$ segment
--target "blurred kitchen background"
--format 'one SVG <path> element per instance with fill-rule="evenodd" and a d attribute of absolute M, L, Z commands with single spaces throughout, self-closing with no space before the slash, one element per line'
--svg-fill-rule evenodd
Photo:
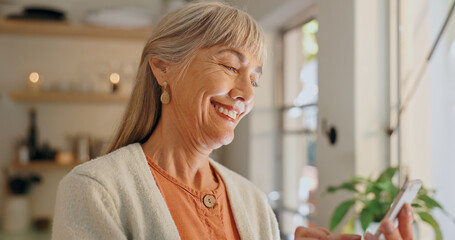
<path fill-rule="evenodd" d="M 293 230 L 299 225 L 317 225 L 328 227 L 334 209 L 340 202 L 351 197 L 352 193 L 325 194 L 327 186 L 337 184 L 355 175 L 374 176 L 389 166 L 401 166 L 397 182 L 406 177 L 422 179 L 426 186 L 435 190 L 435 197 L 450 215 L 455 216 L 455 74 L 455 16 L 446 21 L 455 0 L 227 0 L 230 4 L 246 10 L 259 22 L 266 32 L 268 57 L 256 96 L 256 107 L 237 128 L 234 142 L 214 152 L 215 159 L 248 178 L 267 194 L 280 222 L 283 239 L 292 239 Z M 0 0 L 0 224 L 0 239 L 49 239 L 57 186 L 60 179 L 75 166 L 102 154 L 108 145 L 124 111 L 133 85 L 142 48 L 155 22 L 166 12 L 187 3 L 182 0 L 100 0 L 96 1 L 80 0 Z M 434 211 L 433 216 L 439 223 L 444 239 L 455 239 L 454 223 L 440 211 Z M 425 224 L 419 224 L 419 239 L 435 239 L 433 230 Z M 339 232 L 347 219 L 334 231 Z M 429 55 L 436 42 L 435 52 Z"/>

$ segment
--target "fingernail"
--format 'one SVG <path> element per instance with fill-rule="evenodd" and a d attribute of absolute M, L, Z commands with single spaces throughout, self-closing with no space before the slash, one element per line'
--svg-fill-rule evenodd
<path fill-rule="evenodd" d="M 385 234 L 390 234 L 392 233 L 394 229 L 394 225 L 393 225 L 392 221 L 388 220 L 385 220 L 383 224 L 385 232 L 387 233 Z"/>

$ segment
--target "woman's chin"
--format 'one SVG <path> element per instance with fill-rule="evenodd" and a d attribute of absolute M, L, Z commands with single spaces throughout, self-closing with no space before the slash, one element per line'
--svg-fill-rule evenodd
<path fill-rule="evenodd" d="M 229 137 L 226 137 L 222 139 L 222 145 L 226 145 L 230 144 L 233 140 L 234 139 L 234 135 L 230 135 Z"/>
<path fill-rule="evenodd" d="M 232 142 L 234 138 L 234 134 L 233 133 L 231 134 L 226 134 L 212 138 L 213 145 L 213 149 L 216 149 L 222 147 L 223 145 L 227 145 L 231 143 Z"/>

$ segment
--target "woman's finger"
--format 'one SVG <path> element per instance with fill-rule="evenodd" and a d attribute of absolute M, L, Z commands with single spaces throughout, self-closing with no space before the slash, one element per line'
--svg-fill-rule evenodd
<path fill-rule="evenodd" d="M 331 235 L 326 239 L 329 240 L 361 240 L 361 236 L 360 235 L 350 234 L 339 234 L 335 235 Z"/>
<path fill-rule="evenodd" d="M 398 216 L 398 223 L 399 221 L 398 229 L 403 240 L 412 240 L 413 238 L 412 223 L 413 219 L 411 206 L 409 204 L 405 204 L 400 211 L 399 215 Z"/>
<path fill-rule="evenodd" d="M 327 237 L 328 235 L 327 233 L 317 228 L 310 228 L 302 227 L 298 227 L 295 232 L 295 239 L 300 238 L 310 238 L 323 239 Z"/>
<path fill-rule="evenodd" d="M 316 228 L 324 232 L 328 235 L 330 235 L 331 234 L 329 230 L 325 228 L 321 227 L 318 227 Z"/>
<path fill-rule="evenodd" d="M 376 239 L 375 239 L 374 235 L 369 232 L 368 232 L 364 235 L 364 239 L 367 240 L 378 240 Z"/>
<path fill-rule="evenodd" d="M 385 219 L 381 222 L 380 227 L 381 231 L 383 234 L 386 240 L 402 240 L 400 233 L 397 228 L 395 228 L 393 223 L 392 221 L 388 219 Z"/>

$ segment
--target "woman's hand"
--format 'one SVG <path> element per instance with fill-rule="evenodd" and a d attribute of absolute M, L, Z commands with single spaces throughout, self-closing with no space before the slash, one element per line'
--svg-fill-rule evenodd
<path fill-rule="evenodd" d="M 303 227 L 298 227 L 295 232 L 295 240 L 358 240 L 362 239 L 360 235 L 346 234 L 331 234 L 327 229 L 319 227 L 309 227 L 311 228 Z"/>
<path fill-rule="evenodd" d="M 380 228 L 386 240 L 413 240 L 412 223 L 413 219 L 412 210 L 409 204 L 405 204 L 401 210 L 398 216 L 398 220 L 399 224 L 397 229 L 391 220 L 386 219 L 381 222 Z M 350 234 L 332 234 L 326 229 L 319 227 L 298 227 L 295 232 L 295 240 L 360 240 L 362 236 Z M 366 233 L 364 240 L 378 240 L 370 233 Z"/>
<path fill-rule="evenodd" d="M 405 204 L 400 211 L 398 218 L 398 228 L 395 227 L 393 222 L 389 219 L 385 219 L 381 221 L 380 228 L 386 240 L 412 240 L 413 238 L 412 226 L 413 218 L 412 210 L 409 204 Z M 370 232 L 365 235 L 365 240 L 376 240 Z"/>

